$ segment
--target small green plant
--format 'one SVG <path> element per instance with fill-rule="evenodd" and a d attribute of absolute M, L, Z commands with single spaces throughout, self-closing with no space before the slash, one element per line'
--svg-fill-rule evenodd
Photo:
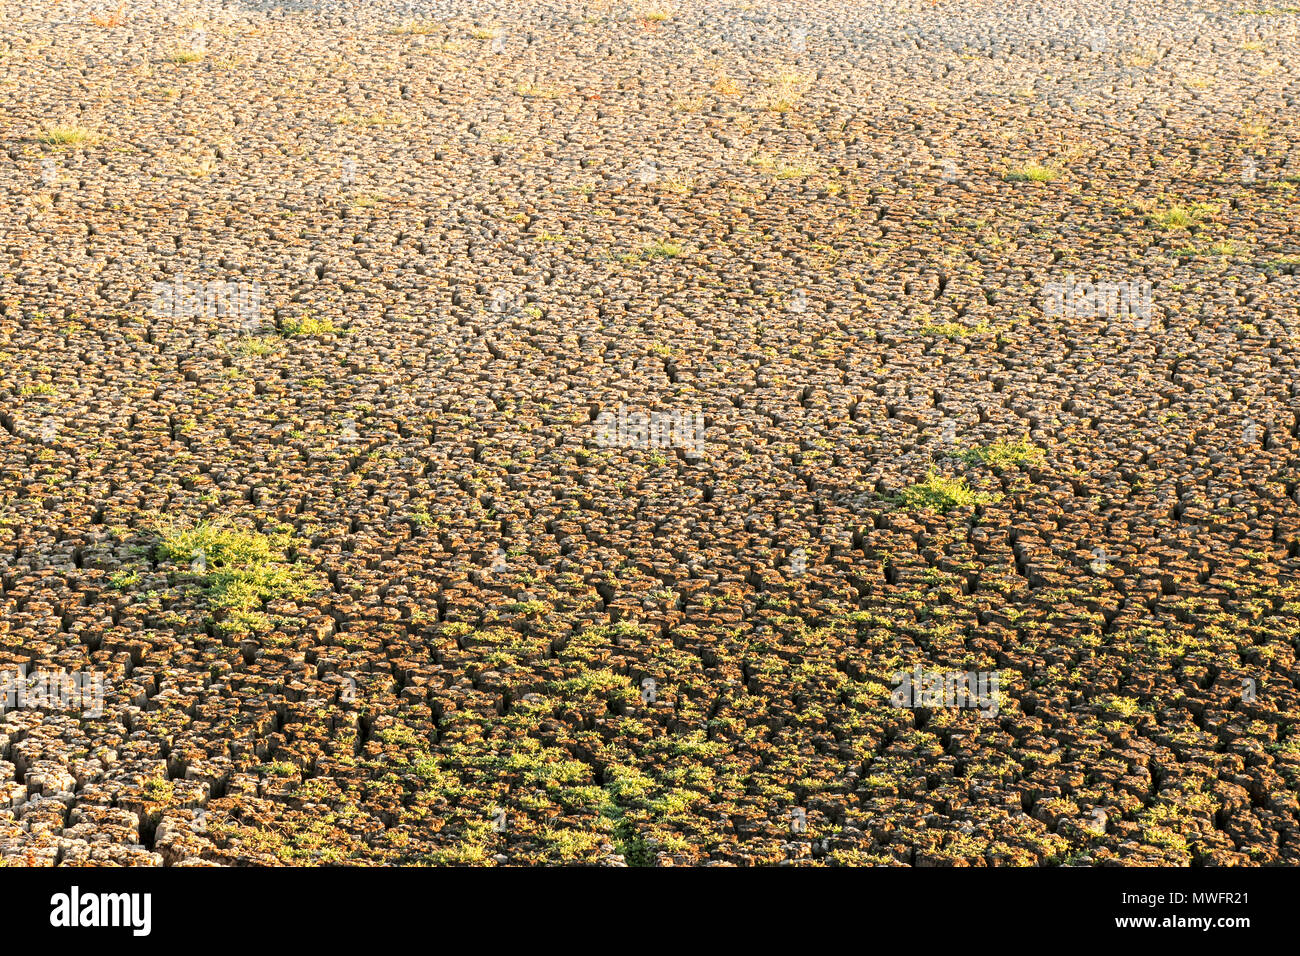
<path fill-rule="evenodd" d="M 56 125 L 43 128 L 40 135 L 41 140 L 52 145 L 66 145 L 70 146 L 94 144 L 99 141 L 100 136 L 88 128 L 72 125 Z"/>
<path fill-rule="evenodd" d="M 1010 168 L 1003 173 L 1003 180 L 1009 182 L 1035 182 L 1046 183 L 1055 181 L 1060 175 L 1060 171 L 1055 167 L 1031 164 L 1025 166 Z"/>
<path fill-rule="evenodd" d="M 1243 250 L 1242 244 L 1232 240 L 1221 240 L 1198 246 L 1189 246 L 1171 250 L 1170 256 L 1179 259 L 1188 259 L 1200 256 L 1213 256 L 1221 258 L 1227 258 L 1239 255 Z"/>
<path fill-rule="evenodd" d="M 779 180 L 785 180 L 805 178 L 811 175 L 815 172 L 815 168 L 808 164 L 797 163 L 795 164 L 782 164 L 776 169 L 775 177 Z"/>
<path fill-rule="evenodd" d="M 814 78 L 810 75 L 784 69 L 780 74 L 770 79 L 770 88 L 759 95 L 757 103 L 760 109 L 781 113 L 787 113 L 796 109 L 800 104 L 804 95 L 812 85 Z"/>
<path fill-rule="evenodd" d="M 281 326 L 281 331 L 285 336 L 296 337 L 308 337 L 320 335 L 330 335 L 343 334 L 343 330 L 338 327 L 330 319 L 318 319 L 308 316 L 300 316 L 300 317 L 285 319 Z"/>
<path fill-rule="evenodd" d="M 138 584 L 141 576 L 139 570 L 132 570 L 120 569 L 109 576 L 109 585 L 116 590 L 125 590 Z"/>
<path fill-rule="evenodd" d="M 1110 695 L 1099 702 L 1099 706 L 1106 712 L 1129 718 L 1137 715 L 1140 711 L 1140 704 L 1136 699 L 1114 695 Z"/>
<path fill-rule="evenodd" d="M 890 496 L 885 500 L 912 510 L 930 510 L 942 514 L 958 507 L 987 504 L 1000 499 L 999 495 L 977 492 L 971 489 L 964 478 L 946 478 L 931 470 L 924 482 L 915 483 L 896 495 Z"/>
<path fill-rule="evenodd" d="M 349 196 L 346 201 L 349 206 L 355 208 L 363 209 L 376 207 L 387 200 L 387 196 L 381 193 L 356 193 Z"/>
<path fill-rule="evenodd" d="M 1017 441 L 1006 439 L 1000 439 L 986 446 L 966 450 L 960 457 L 969 464 L 982 463 L 1000 472 L 1012 467 L 1028 466 L 1041 466 L 1045 459 L 1044 451 L 1030 442 L 1027 437 Z"/>
<path fill-rule="evenodd" d="M 990 329 L 987 323 L 981 322 L 974 326 L 968 326 L 958 322 L 948 322 L 926 324 L 919 329 L 919 334 L 941 336 L 950 341 L 967 337 L 968 335 L 987 333 Z"/>
<path fill-rule="evenodd" d="M 656 242 L 647 245 L 635 253 L 628 254 L 622 257 L 624 262 L 650 261 L 662 258 L 676 258 L 684 252 L 683 247 L 675 243 L 667 242 Z"/>
<path fill-rule="evenodd" d="M 291 542 L 287 532 L 265 534 L 230 526 L 220 521 L 205 521 L 195 524 L 160 524 L 155 528 L 160 537 L 155 547 L 155 557 L 189 565 L 188 572 L 181 572 L 183 577 L 196 583 L 203 591 L 218 628 L 223 633 L 260 633 L 271 629 L 272 621 L 263 611 L 266 602 L 280 598 L 305 599 L 317 589 L 317 582 L 303 569 L 284 556 Z"/>
<path fill-rule="evenodd" d="M 257 336 L 247 335 L 240 338 L 234 346 L 234 350 L 243 355 L 259 357 L 265 357 L 279 350 L 281 344 L 279 340 L 272 336 Z"/>
<path fill-rule="evenodd" d="M 1278 271 L 1286 273 L 1293 273 L 1300 272 L 1300 256 L 1287 256 L 1275 259 L 1267 263 L 1263 267 L 1265 271 Z"/>
<path fill-rule="evenodd" d="M 817 164 L 811 160 L 805 159 L 787 161 L 767 152 L 756 155 L 748 159 L 746 163 L 779 180 L 789 180 L 809 177 L 817 173 L 819 168 Z"/>
<path fill-rule="evenodd" d="M 532 616 L 542 614 L 552 610 L 552 605 L 546 601 L 536 599 L 526 601 L 516 602 L 508 606 L 507 610 L 511 613 L 522 614 L 528 616 Z"/>
<path fill-rule="evenodd" d="M 1215 205 L 1204 203 L 1192 203 L 1190 204 L 1175 204 L 1148 214 L 1147 222 L 1166 231 L 1192 228 L 1211 216 L 1216 210 Z"/>

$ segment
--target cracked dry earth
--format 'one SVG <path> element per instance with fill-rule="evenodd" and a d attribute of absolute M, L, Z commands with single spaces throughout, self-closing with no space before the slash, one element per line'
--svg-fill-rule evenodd
<path fill-rule="evenodd" d="M 1253 865 L 1300 862 L 1298 363 L 1297 113 L 1300 11 L 1230 2 L 794 2 L 22 3 L 0 5 L 0 668 L 11 675 L 0 731 L 0 855 L 6 865 L 501 864 Z M 992 672 L 999 706 L 894 706 L 896 673 Z M 1054 282 L 1150 287 L 1150 310 L 1055 301 Z M 599 430 L 640 413 L 704 422 L 699 442 Z M 102 688 L 102 709 L 65 696 L 15 695 L 37 671 Z"/>

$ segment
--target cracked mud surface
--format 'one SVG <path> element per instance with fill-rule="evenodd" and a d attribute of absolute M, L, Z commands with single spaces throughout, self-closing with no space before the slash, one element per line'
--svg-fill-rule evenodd
<path fill-rule="evenodd" d="M 1299 863 L 1300 412 L 1297 104 L 1300 12 L 1223 2 L 891 3 L 570 2 L 18 4 L 0 9 L 0 672 L 59 670 L 103 680 L 102 714 L 31 698 L 0 715 L 0 857 L 7 865 L 417 863 L 1034 865 Z M 893 674 L 995 672 L 998 709 L 891 705 Z M 1053 282 L 1148 285 L 1149 314 L 1048 307 Z M 597 425 L 623 414 L 702 416 L 700 440 L 641 448 L 634 429 L 601 442 Z M 158 308 L 163 288 L 233 288 L 244 307 Z"/>

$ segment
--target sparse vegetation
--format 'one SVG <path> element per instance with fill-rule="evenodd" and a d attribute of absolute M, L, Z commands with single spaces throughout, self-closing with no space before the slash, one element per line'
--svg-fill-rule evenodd
<path fill-rule="evenodd" d="M 1042 449 L 1032 444 L 1027 437 L 1019 440 L 1000 439 L 981 447 L 969 449 L 961 455 L 966 462 L 984 464 L 999 472 L 1015 467 L 1039 467 L 1044 464 L 1045 455 Z"/>
<path fill-rule="evenodd" d="M 684 250 L 682 246 L 676 243 L 668 242 L 654 242 L 643 246 L 638 252 L 628 254 L 622 257 L 625 262 L 650 261 L 666 258 L 675 258 L 683 254 Z"/>
<path fill-rule="evenodd" d="M 202 589 L 218 630 L 227 633 L 263 633 L 275 626 L 272 617 L 263 610 L 267 602 L 277 599 L 305 599 L 318 589 L 318 583 L 296 563 L 285 557 L 293 542 L 287 530 L 265 533 L 247 530 L 219 521 L 203 521 L 198 523 L 160 522 L 155 526 L 158 536 L 155 552 L 158 559 L 181 565 L 172 572 L 181 581 L 192 581 Z"/>
<path fill-rule="evenodd" d="M 73 125 L 56 125 L 43 128 L 40 134 L 40 139 L 44 142 L 52 145 L 69 146 L 92 145 L 100 141 L 101 137 L 93 131 L 84 127 Z"/>
<path fill-rule="evenodd" d="M 1179 203 L 1155 210 L 1148 215 L 1148 222 L 1165 231 L 1190 229 L 1199 225 L 1215 213 L 1216 206 L 1206 203 L 1197 203 L 1183 204 Z"/>
<path fill-rule="evenodd" d="M 1061 176 L 1060 170 L 1052 166 L 1031 164 L 1024 166 L 1009 168 L 1003 175 L 1003 179 L 1008 182 L 1027 182 L 1048 183 L 1053 182 Z"/>
<path fill-rule="evenodd" d="M 169 54 L 168 59 L 171 63 L 181 65 L 195 63 L 205 58 L 205 51 L 195 48 L 178 47 Z"/>
<path fill-rule="evenodd" d="M 345 330 L 341 329 L 330 319 L 319 319 L 306 315 L 284 319 L 281 325 L 281 333 L 288 337 L 310 337 L 324 335 L 337 335 L 344 334 Z"/>
<path fill-rule="evenodd" d="M 933 511 L 943 514 L 955 508 L 987 504 L 1000 500 L 998 495 L 971 490 L 963 477 L 947 478 L 931 470 L 925 480 L 912 485 L 895 495 L 884 499 L 910 510 Z"/>
<path fill-rule="evenodd" d="M 0 112 L 8 134 L 6 263 L 0 282 L 0 751 L 0 866 L 201 865 L 713 866 L 1228 867 L 1299 864 L 1300 743 L 1296 379 L 1300 283 L 1293 23 L 1148 3 L 1105 6 L 918 2 L 837 6 L 589 0 L 551 4 L 128 4 L 79 1 L 15 8 L 0 37 Z M 24 662 L 104 677 L 103 713 L 5 706 L 7 672 Z"/>
<path fill-rule="evenodd" d="M 937 336 L 945 338 L 951 341 L 966 338 L 972 335 L 990 332 L 990 326 L 982 321 L 972 326 L 966 325 L 959 322 L 928 323 L 920 327 L 919 334 L 930 336 Z"/>
<path fill-rule="evenodd" d="M 264 336 L 246 335 L 239 337 L 234 346 L 234 351 L 242 355 L 257 357 L 265 357 L 278 351 L 282 346 L 281 340 L 273 336 Z"/>
<path fill-rule="evenodd" d="M 793 71 L 785 70 L 769 81 L 769 88 L 759 95 L 758 104 L 761 109 L 779 113 L 790 112 L 798 107 L 809 88 L 812 80 L 810 76 Z"/>

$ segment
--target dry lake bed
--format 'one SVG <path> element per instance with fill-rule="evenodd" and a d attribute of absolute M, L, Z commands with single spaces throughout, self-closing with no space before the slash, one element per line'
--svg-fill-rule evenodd
<path fill-rule="evenodd" d="M 1218 0 L 779 2 L 17 2 L 2 0 L 0 31 L 0 865 L 1201 865 L 1300 864 L 1300 341 L 1300 8 Z"/>

